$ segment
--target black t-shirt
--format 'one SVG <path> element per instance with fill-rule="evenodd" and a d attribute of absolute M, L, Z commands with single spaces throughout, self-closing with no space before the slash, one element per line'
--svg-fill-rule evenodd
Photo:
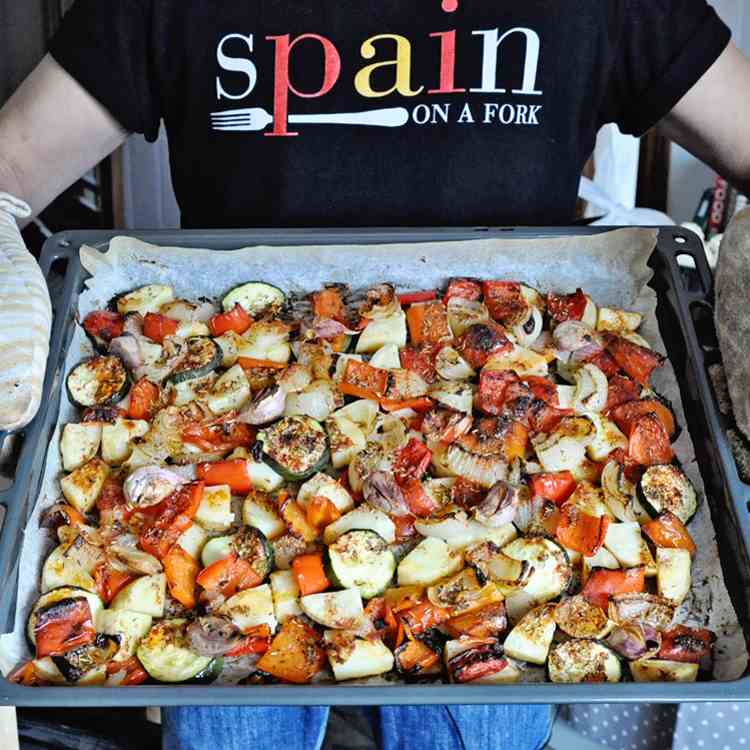
<path fill-rule="evenodd" d="M 168 130 L 174 184 L 185 227 L 564 224 L 572 220 L 579 176 L 602 124 L 615 121 L 626 133 L 641 134 L 664 117 L 718 57 L 729 41 L 730 32 L 704 0 L 343 0 L 77 0 L 52 44 L 52 56 L 127 128 L 154 140 L 162 117 Z M 312 115 L 345 122 L 303 122 L 295 117 Z M 212 113 L 235 111 L 229 120 L 212 121 Z M 352 115 L 371 117 L 376 124 L 351 123 Z"/>

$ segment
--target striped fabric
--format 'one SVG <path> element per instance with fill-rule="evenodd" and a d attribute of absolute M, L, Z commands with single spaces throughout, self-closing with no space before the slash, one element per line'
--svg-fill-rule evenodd
<path fill-rule="evenodd" d="M 45 280 L 36 261 L 26 248 L 16 222 L 16 217 L 25 218 L 31 213 L 28 205 L 6 193 L 0 193 L 0 431 L 20 429 L 31 421 L 39 408 L 48 354 L 52 315 L 50 300 Z"/>

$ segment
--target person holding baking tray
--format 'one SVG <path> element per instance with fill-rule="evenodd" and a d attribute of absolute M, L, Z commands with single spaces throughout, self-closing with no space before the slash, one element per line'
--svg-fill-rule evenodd
<path fill-rule="evenodd" d="M 14 361 L 0 361 L 0 427 L 19 427 L 32 417 L 39 402 L 50 315 L 44 282 L 22 242 L 16 223 L 43 209 L 54 197 L 136 131 L 155 141 L 162 119 L 169 134 L 173 180 L 185 228 L 233 227 L 561 225 L 573 220 L 579 177 L 602 124 L 616 122 L 624 132 L 640 135 L 654 125 L 743 188 L 750 188 L 750 64 L 730 41 L 730 33 L 705 0 L 579 0 L 572 2 L 480 0 L 382 0 L 372 3 L 295 0 L 78 0 L 52 42 L 49 54 L 0 112 L 0 317 L 4 345 L 14 346 Z M 379 739 L 386 748 L 541 748 L 548 740 L 553 714 L 550 706 L 386 706 L 376 712 Z M 328 708 L 185 708 L 165 709 L 163 728 L 166 748 L 319 747 L 325 732 Z M 13 327 L 19 297 L 30 303 L 28 325 Z"/>

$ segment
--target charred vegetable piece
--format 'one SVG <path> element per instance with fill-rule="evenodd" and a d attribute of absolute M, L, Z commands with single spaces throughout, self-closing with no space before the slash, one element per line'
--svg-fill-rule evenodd
<path fill-rule="evenodd" d="M 711 667 L 713 648 L 716 638 L 716 634 L 707 629 L 696 629 L 678 625 L 662 633 L 662 642 L 658 655 L 659 659 L 677 662 L 686 662 L 700 664 L 703 671 L 708 671 Z"/>
<path fill-rule="evenodd" d="M 493 642 L 466 650 L 449 660 L 447 666 L 449 674 L 453 682 L 460 683 L 467 683 L 501 671 L 507 667 L 508 661 L 504 655 L 502 647 L 499 643 Z"/>
<path fill-rule="evenodd" d="M 474 638 L 501 638 L 508 629 L 508 619 L 504 602 L 500 601 L 492 603 L 474 611 L 454 617 L 442 625 L 443 629 L 456 639 L 464 636 Z"/>
<path fill-rule="evenodd" d="M 437 301 L 426 301 L 412 303 L 407 312 L 407 322 L 412 343 L 416 344 L 429 343 L 437 343 L 451 338 L 451 333 L 448 323 L 447 311 L 444 303 Z"/>
<path fill-rule="evenodd" d="M 650 379 L 652 372 L 662 365 L 665 360 L 663 356 L 651 350 L 633 343 L 622 337 L 611 334 L 604 334 L 604 340 L 607 350 L 625 373 L 642 386 L 649 387 Z"/>
<path fill-rule="evenodd" d="M 521 284 L 516 282 L 500 281 L 487 281 L 482 284 L 484 301 L 492 318 L 505 326 L 511 327 L 522 324 L 528 316 L 529 306 L 522 293 Z"/>
<path fill-rule="evenodd" d="M 395 650 L 394 655 L 396 668 L 399 673 L 407 677 L 415 677 L 434 671 L 434 667 L 440 663 L 440 655 L 421 640 L 414 639 L 407 641 Z"/>
<path fill-rule="evenodd" d="M 246 526 L 235 533 L 232 539 L 232 546 L 239 559 L 247 561 L 254 572 L 261 581 L 265 580 L 274 568 L 274 555 L 272 546 L 262 531 L 254 527 Z"/>
<path fill-rule="evenodd" d="M 670 463 L 673 459 L 674 455 L 670 442 L 669 436 L 661 420 L 652 413 L 639 417 L 634 423 L 630 432 L 628 448 L 628 457 L 642 466 L 651 466 Z"/>
<path fill-rule="evenodd" d="M 561 515 L 557 530 L 557 539 L 565 547 L 579 552 L 585 556 L 591 557 L 603 546 L 610 522 L 607 516 L 596 517 L 582 511 L 572 503 L 567 503 L 561 510 Z"/>
<path fill-rule="evenodd" d="M 575 293 L 564 295 L 549 294 L 547 298 L 547 308 L 550 315 L 558 324 L 569 320 L 581 321 L 584 315 L 588 301 L 582 290 L 578 289 Z"/>
<path fill-rule="evenodd" d="M 77 597 L 58 600 L 33 611 L 33 629 L 37 658 L 60 655 L 94 641 L 96 633 L 89 601 L 83 597 Z"/>
<path fill-rule="evenodd" d="M 630 435 L 634 425 L 641 415 L 653 414 L 661 421 L 670 438 L 674 439 L 677 431 L 675 418 L 670 406 L 665 401 L 655 398 L 647 398 L 643 399 L 630 400 L 618 405 L 611 409 L 609 416 L 626 436 Z"/>
<path fill-rule="evenodd" d="M 496 323 L 489 321 L 486 323 L 474 324 L 458 339 L 457 348 L 464 359 L 475 369 L 480 369 L 485 365 L 492 355 L 499 354 L 510 351 L 514 346 L 506 335 L 504 329 Z"/>
<path fill-rule="evenodd" d="M 55 664 L 68 682 L 75 683 L 81 680 L 91 671 L 104 666 L 113 659 L 119 649 L 119 642 L 118 637 L 99 633 L 95 635 L 93 640 L 61 655 L 52 657 Z"/>
<path fill-rule="evenodd" d="M 69 374 L 67 378 L 67 387 L 70 398 L 80 408 L 103 406 L 114 403 L 120 400 L 126 395 L 128 387 L 128 377 L 127 372 L 120 358 L 115 356 L 100 356 L 85 361 L 75 367 Z"/>
<path fill-rule="evenodd" d="M 353 359 L 348 359 L 343 379 L 339 386 L 340 390 L 345 394 L 358 398 L 378 400 L 385 395 L 388 385 L 388 374 L 386 370 L 374 367 L 366 363 Z"/>
<path fill-rule="evenodd" d="M 482 297 L 482 286 L 480 282 L 476 280 L 464 278 L 455 278 L 450 280 L 448 287 L 444 296 L 443 300 L 446 305 L 453 298 L 457 298 L 472 301 L 479 301 Z"/>

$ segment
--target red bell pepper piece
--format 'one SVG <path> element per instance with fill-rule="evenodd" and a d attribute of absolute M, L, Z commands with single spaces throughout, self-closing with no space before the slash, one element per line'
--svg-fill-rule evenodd
<path fill-rule="evenodd" d="M 651 540 L 656 547 L 686 549 L 694 556 L 696 550 L 696 546 L 689 532 L 679 518 L 670 511 L 660 514 L 657 518 L 642 525 L 641 529 Z"/>
<path fill-rule="evenodd" d="M 174 335 L 177 331 L 179 325 L 178 321 L 157 313 L 147 313 L 144 318 L 143 325 L 143 334 L 148 338 L 158 343 L 162 343 L 165 337 Z"/>
<path fill-rule="evenodd" d="M 84 330 L 91 336 L 101 339 L 106 342 L 110 342 L 114 338 L 121 336 L 124 329 L 123 322 L 123 316 L 116 312 L 104 310 L 90 312 L 83 321 Z"/>
<path fill-rule="evenodd" d="M 471 279 L 461 278 L 451 279 L 443 301 L 447 305 L 451 298 L 457 298 L 472 301 L 477 301 L 481 299 L 482 295 L 482 287 L 479 282 Z"/>
<path fill-rule="evenodd" d="M 566 502 L 576 489 L 577 483 L 569 471 L 562 471 L 554 473 L 544 473 L 532 475 L 530 479 L 530 485 L 533 495 L 553 502 L 559 506 Z"/>
<path fill-rule="evenodd" d="M 323 557 L 321 553 L 315 553 L 311 554 L 299 555 L 292 560 L 292 568 L 302 595 L 319 593 L 329 588 L 331 584 L 326 575 L 323 563 Z"/>
<path fill-rule="evenodd" d="M 598 517 L 589 515 L 570 503 L 566 503 L 561 510 L 561 515 L 557 529 L 557 539 L 563 546 L 576 551 L 588 557 L 593 556 L 603 546 L 610 520 L 607 516 Z"/>
<path fill-rule="evenodd" d="M 652 412 L 641 416 L 635 421 L 629 433 L 628 456 L 635 462 L 644 466 L 649 466 L 672 463 L 674 456 L 668 433 L 661 420 Z"/>
<path fill-rule="evenodd" d="M 160 394 L 160 390 L 158 386 L 150 381 L 146 378 L 142 378 L 134 384 L 130 391 L 129 398 L 128 415 L 131 419 L 144 420 L 150 420 L 154 413 L 158 403 Z"/>
<path fill-rule="evenodd" d="M 411 438 L 406 445 L 396 451 L 393 467 L 393 471 L 394 475 L 398 481 L 410 478 L 420 479 L 429 467 L 432 457 L 432 453 L 423 442 L 415 438 Z"/>
<path fill-rule="evenodd" d="M 339 390 L 343 393 L 359 398 L 372 399 L 377 400 L 383 397 L 387 389 L 388 383 L 388 372 L 383 369 L 374 367 L 358 360 L 350 359 L 347 363 L 343 379 L 339 386 Z"/>
<path fill-rule="evenodd" d="M 420 480 L 415 478 L 408 478 L 398 483 L 402 493 L 411 513 L 418 517 L 428 517 L 439 507 L 432 498 L 425 490 Z"/>
<path fill-rule="evenodd" d="M 221 461 L 200 463 L 196 466 L 196 476 L 210 486 L 213 485 L 228 484 L 233 494 L 243 495 L 249 493 L 253 486 L 251 480 L 248 460 L 239 458 Z"/>
<path fill-rule="evenodd" d="M 660 650 L 657 658 L 672 661 L 694 663 L 710 662 L 712 656 L 713 646 L 716 640 L 716 635 L 711 630 L 690 628 L 683 625 L 677 625 L 669 630 L 662 633 L 662 641 Z"/>
<path fill-rule="evenodd" d="M 438 292 L 435 290 L 428 290 L 424 291 L 412 292 L 398 295 L 398 298 L 401 305 L 408 305 L 436 300 L 438 299 Z"/>
<path fill-rule="evenodd" d="M 564 295 L 549 294 L 547 300 L 547 308 L 549 313 L 555 321 L 559 323 L 569 320 L 575 320 L 580 321 L 583 317 L 587 303 L 587 298 L 581 289 L 577 289 L 575 293 Z"/>
<path fill-rule="evenodd" d="M 665 357 L 652 350 L 634 343 L 622 337 L 611 334 L 605 334 L 604 338 L 606 349 L 623 371 L 639 384 L 645 387 L 649 386 L 651 373 L 664 363 Z"/>
<path fill-rule="evenodd" d="M 220 313 L 211 317 L 208 322 L 209 328 L 213 336 L 220 336 L 228 331 L 232 331 L 240 335 L 246 332 L 254 321 L 238 302 L 231 311 Z"/>
<path fill-rule="evenodd" d="M 598 606 L 606 612 L 610 598 L 617 595 L 629 593 L 640 593 L 645 591 L 645 569 L 641 567 L 634 568 L 610 570 L 601 568 L 594 570 L 586 582 L 582 592 L 583 596 L 589 603 Z"/>
<path fill-rule="evenodd" d="M 116 597 L 120 590 L 133 580 L 133 576 L 128 573 L 115 569 L 106 563 L 100 563 L 94 570 L 94 579 L 97 592 L 104 603 L 108 605 Z"/>
<path fill-rule="evenodd" d="M 415 344 L 431 343 L 435 344 L 451 338 L 452 336 L 448 323 L 447 309 L 443 303 L 439 301 L 413 303 L 409 308 L 406 315 L 411 342 Z"/>
<path fill-rule="evenodd" d="M 528 309 L 528 304 L 523 296 L 520 283 L 509 281 L 485 281 L 482 285 L 484 301 L 492 318 L 498 322 L 512 326 L 517 324 Z"/>
<path fill-rule="evenodd" d="M 61 600 L 39 610 L 36 615 L 36 621 L 34 629 L 37 659 L 47 656 L 63 655 L 69 651 L 92 642 L 96 636 L 96 630 L 88 601 L 82 597 Z"/>

